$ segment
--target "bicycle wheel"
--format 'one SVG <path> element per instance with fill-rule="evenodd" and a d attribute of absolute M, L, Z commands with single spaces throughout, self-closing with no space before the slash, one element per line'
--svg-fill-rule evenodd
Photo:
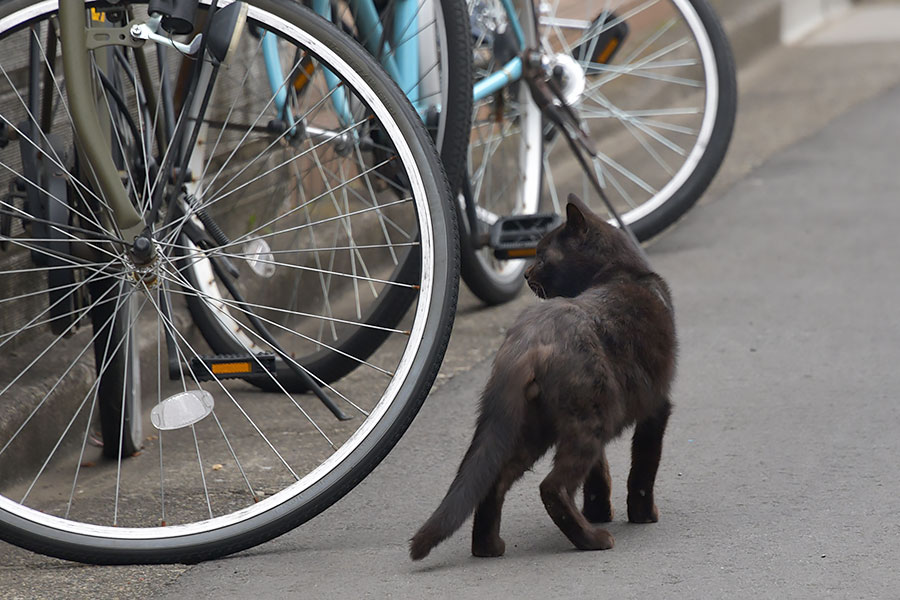
<path fill-rule="evenodd" d="M 734 64 L 729 45 L 715 14 L 705 0 L 594 0 L 586 2 L 553 1 L 541 3 L 536 26 L 532 3 L 515 3 L 524 38 L 520 45 L 504 11 L 488 0 L 469 1 L 474 22 L 483 21 L 484 40 L 479 44 L 491 67 L 484 74 L 495 73 L 498 54 L 502 64 L 523 47 L 538 49 L 597 152 L 591 165 L 616 210 L 641 240 L 649 239 L 676 221 L 699 199 L 720 166 L 730 141 L 735 116 L 737 95 Z M 559 133 L 548 122 L 543 124 L 541 169 L 522 159 L 516 168 L 513 160 L 483 162 L 493 176 L 508 177 L 507 173 L 542 173 L 540 197 L 549 200 L 547 208 L 561 214 L 568 192 L 576 192 L 600 215 L 608 212 Z M 477 274 L 488 281 L 499 269 L 484 269 Z M 494 103 L 510 92 L 505 88 L 487 100 Z M 528 145 L 521 145 L 518 156 L 527 156 Z M 466 242 L 462 243 L 463 264 L 466 268 Z M 463 274 L 468 283 L 472 275 L 464 268 Z M 486 268 L 491 262 L 470 263 Z"/>
<path fill-rule="evenodd" d="M 330 18 L 361 43 L 383 65 L 405 93 L 425 122 L 439 151 L 451 191 L 458 191 L 466 166 L 466 148 L 469 136 L 472 101 L 471 92 L 472 72 L 469 21 L 465 0 L 353 0 L 347 2 L 331 0 Z"/>
<path fill-rule="evenodd" d="M 507 302 L 516 296 L 524 283 L 523 273 L 527 264 L 521 260 L 500 260 L 494 257 L 492 249 L 486 245 L 485 235 L 492 224 L 502 216 L 537 213 L 540 205 L 541 135 L 542 120 L 540 111 L 531 98 L 527 85 L 517 81 L 475 102 L 468 154 L 468 188 L 459 200 L 461 211 L 461 274 L 469 289 L 486 304 L 493 305 Z M 520 52 L 509 18 L 500 0 L 469 1 L 473 36 L 474 78 L 477 84 L 502 69 L 506 63 Z M 516 6 L 518 20 L 529 33 L 527 38 L 535 39 L 526 3 L 519 2 Z M 465 202 L 475 203 L 474 219 L 465 216 Z"/>
<path fill-rule="evenodd" d="M 576 6 L 557 1 L 539 15 L 541 44 L 548 49 L 558 76 L 597 152 L 592 166 L 616 209 L 641 241 L 652 237 L 676 221 L 701 197 L 724 159 L 734 126 L 737 92 L 734 63 L 729 43 L 715 14 L 706 0 L 669 0 L 656 2 L 624 1 L 590 2 Z M 600 215 L 606 211 L 559 135 L 545 129 L 544 190 L 558 213 L 563 207 L 562 200 L 574 188 Z"/>
<path fill-rule="evenodd" d="M 0 434 L 0 537 L 25 548 L 71 560 L 100 563 L 196 562 L 254 546 L 307 521 L 344 495 L 378 464 L 409 425 L 436 376 L 452 325 L 458 279 L 456 224 L 444 178 L 428 133 L 404 96 L 360 47 L 315 14 L 288 0 L 259 0 L 248 4 L 246 33 L 235 36 L 232 58 L 215 75 L 209 103 L 192 118 L 207 135 L 201 164 L 193 163 L 161 134 L 163 84 L 143 85 L 139 56 L 129 49 L 114 57 L 122 71 L 99 77 L 100 53 L 94 52 L 97 98 L 108 120 L 110 145 L 121 157 L 130 198 L 149 226 L 149 253 L 141 243 L 122 240 L 80 157 L 65 158 L 56 148 L 75 148 L 57 42 L 56 3 L 0 2 L 0 120 L 3 124 L 3 187 L 12 190 L 2 201 L 4 251 L 0 251 L 1 345 L 9 353 L 8 368 L 0 378 L 0 403 L 22 405 L 15 427 Z M 353 359 L 358 368 L 332 385 L 293 358 L 335 348 L 315 335 L 321 323 L 341 340 L 372 326 L 365 318 L 397 286 L 415 297 L 373 356 Z M 118 390 L 119 432 L 124 431 L 130 377 L 144 401 L 142 451 L 132 458 L 95 446 L 101 385 Z M 193 326 L 185 298 L 239 324 L 236 339 L 248 339 L 236 357 L 214 354 Z M 276 36 L 289 100 L 278 107 L 258 57 L 267 34 Z M 352 420 L 338 420 L 317 397 L 286 392 L 278 374 L 285 366 L 308 375 Z M 143 5 L 90 3 L 95 26 L 147 19 Z M 66 207 L 66 219 L 45 219 L 36 199 Z M 65 252 L 34 229 L 46 223 L 72 246 Z M 70 283 L 48 286 L 48 273 L 71 273 Z M 58 174 L 67 182 L 64 193 L 46 194 Z M 180 55 L 169 53 L 160 62 L 176 72 Z M 151 200 L 156 189 L 164 190 L 156 220 Z M 172 170 L 161 168 L 169 151 L 179 157 Z M 34 39 L 36 65 L 21 56 Z M 49 170 L 34 162 L 22 148 L 33 148 Z M 158 49 L 149 43 L 144 46 L 149 65 Z M 178 187 L 179 174 L 190 175 L 188 187 Z"/>

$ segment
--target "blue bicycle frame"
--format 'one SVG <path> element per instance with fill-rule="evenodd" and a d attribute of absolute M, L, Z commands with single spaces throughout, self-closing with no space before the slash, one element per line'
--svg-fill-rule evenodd
<path fill-rule="evenodd" d="M 396 0 L 394 20 L 398 23 L 406 23 L 405 28 L 393 27 L 390 41 L 385 39 L 384 30 L 373 0 L 351 0 L 352 10 L 359 29 L 367 34 L 362 43 L 372 55 L 379 57 L 384 69 L 406 94 L 412 104 L 418 108 L 421 116 L 425 112 L 419 105 L 419 49 L 416 39 L 418 31 L 418 0 Z M 263 37 L 262 50 L 268 78 L 279 116 L 288 123 L 293 122 L 287 100 L 288 96 L 277 48 L 277 40 L 273 34 L 268 33 Z M 500 69 L 475 84 L 473 88 L 473 101 L 479 101 L 522 77 L 522 58 L 517 56 L 510 60 Z M 350 125 L 352 118 L 346 93 L 335 93 L 337 78 L 327 69 L 323 69 L 326 83 L 332 95 L 332 102 L 344 126 Z M 511 0 L 501 0 L 509 22 L 520 48 L 525 46 L 524 32 L 516 14 Z M 330 0 L 313 0 L 313 10 L 328 20 L 332 18 Z"/>
<path fill-rule="evenodd" d="M 517 56 L 505 64 L 502 68 L 476 83 L 473 87 L 473 100 L 478 101 L 498 91 L 507 85 L 520 79 L 522 75 L 522 58 Z M 525 48 L 524 32 L 516 14 L 511 0 L 501 0 L 503 6 L 520 48 Z"/>

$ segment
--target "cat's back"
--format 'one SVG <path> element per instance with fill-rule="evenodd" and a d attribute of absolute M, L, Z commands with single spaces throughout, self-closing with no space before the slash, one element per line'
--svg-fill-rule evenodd
<path fill-rule="evenodd" d="M 612 281 L 589 289 L 571 301 L 590 319 L 591 327 L 599 334 L 607 348 L 620 351 L 625 346 L 635 353 L 647 351 L 652 347 L 663 349 L 671 347 L 673 352 L 676 343 L 674 317 L 669 289 L 662 279 L 654 275 L 640 280 L 630 280 Z"/>
<path fill-rule="evenodd" d="M 660 277 L 652 273 L 639 279 L 628 278 L 611 281 L 589 288 L 570 301 L 585 313 L 594 316 L 610 326 L 620 323 L 625 324 L 630 328 L 641 322 L 648 326 L 665 329 L 674 322 L 671 297 L 668 287 Z"/>
<path fill-rule="evenodd" d="M 573 363 L 604 361 L 612 369 L 628 369 L 636 363 L 644 364 L 653 372 L 668 373 L 673 371 L 677 343 L 669 290 L 661 278 L 655 276 L 648 281 L 623 280 L 607 282 L 590 288 L 574 298 L 554 297 L 524 310 L 507 333 L 504 350 L 518 356 L 532 350 L 538 350 L 540 355 L 546 359 L 553 357 L 552 362 Z"/>
<path fill-rule="evenodd" d="M 507 338 L 526 344 L 552 344 L 568 338 L 580 331 L 584 331 L 591 325 L 592 319 L 590 312 L 586 307 L 572 298 L 556 297 L 544 300 L 538 304 L 528 307 L 521 313 L 507 333 Z"/>
<path fill-rule="evenodd" d="M 525 309 L 508 331 L 505 345 L 509 351 L 523 352 L 530 348 L 541 347 L 551 352 L 578 349 L 590 354 L 602 353 L 608 359 L 634 360 L 641 354 L 674 354 L 676 345 L 673 315 L 669 291 L 662 279 L 655 275 L 648 280 L 636 281 L 630 279 L 606 282 L 589 288 L 575 298 L 553 297 Z"/>

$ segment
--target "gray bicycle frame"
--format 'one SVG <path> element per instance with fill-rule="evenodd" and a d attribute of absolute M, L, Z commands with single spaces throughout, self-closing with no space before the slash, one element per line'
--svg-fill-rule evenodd
<path fill-rule="evenodd" d="M 88 45 L 85 0 L 59 0 L 60 35 L 63 69 L 76 140 L 78 140 L 79 151 L 86 160 L 95 177 L 100 192 L 111 212 L 110 216 L 125 241 L 130 241 L 144 230 L 145 224 L 129 199 L 125 186 L 114 163 L 109 141 L 104 137 L 104 130 L 100 125 L 92 84 L 93 80 Z"/>

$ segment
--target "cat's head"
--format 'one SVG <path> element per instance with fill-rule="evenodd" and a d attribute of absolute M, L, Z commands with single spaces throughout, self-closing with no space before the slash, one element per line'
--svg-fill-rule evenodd
<path fill-rule="evenodd" d="M 544 236 L 538 244 L 535 261 L 525 270 L 525 277 L 530 287 L 540 298 L 561 297 L 575 297 L 588 288 L 612 277 L 628 273 L 636 275 L 647 273 L 650 268 L 624 233 L 593 213 L 576 195 L 570 193 L 566 210 L 566 222 Z"/>

